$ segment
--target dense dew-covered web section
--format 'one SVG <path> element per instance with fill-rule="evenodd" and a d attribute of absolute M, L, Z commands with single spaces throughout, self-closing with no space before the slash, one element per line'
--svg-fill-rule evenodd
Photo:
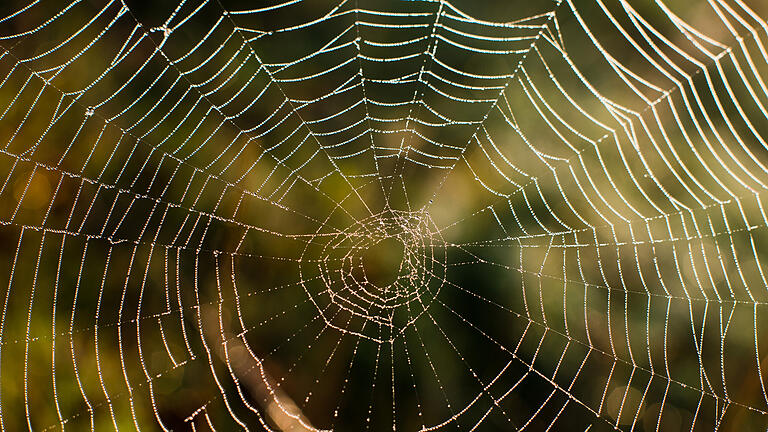
<path fill-rule="evenodd" d="M 563 0 L 478 2 L 473 0 L 267 0 L 263 1 L 15 0 L 0 2 L 0 430 L 507 431 L 646 431 L 767 430 L 768 410 L 768 4 L 759 0 Z"/>

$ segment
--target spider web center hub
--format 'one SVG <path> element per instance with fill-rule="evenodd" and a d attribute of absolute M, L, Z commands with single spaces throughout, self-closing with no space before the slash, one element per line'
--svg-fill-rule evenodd
<path fill-rule="evenodd" d="M 386 210 L 355 222 L 344 230 L 329 236 L 316 237 L 322 244 L 307 250 L 302 263 L 303 286 L 324 321 L 330 326 L 342 332 L 355 334 L 380 342 L 386 342 L 395 339 L 428 310 L 446 280 L 447 248 L 428 212 Z"/>

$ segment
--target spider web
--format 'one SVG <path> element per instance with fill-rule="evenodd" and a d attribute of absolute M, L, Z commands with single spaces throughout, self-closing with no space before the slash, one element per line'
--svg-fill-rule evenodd
<path fill-rule="evenodd" d="M 0 302 L 0 430 L 611 430 L 764 430 L 768 425 L 768 377 L 765 189 L 768 184 L 768 11 L 763 3 L 734 0 L 681 1 L 575 0 L 512 2 L 349 0 L 336 1 L 238 2 L 226 0 L 34 2 L 0 5 Z"/>

